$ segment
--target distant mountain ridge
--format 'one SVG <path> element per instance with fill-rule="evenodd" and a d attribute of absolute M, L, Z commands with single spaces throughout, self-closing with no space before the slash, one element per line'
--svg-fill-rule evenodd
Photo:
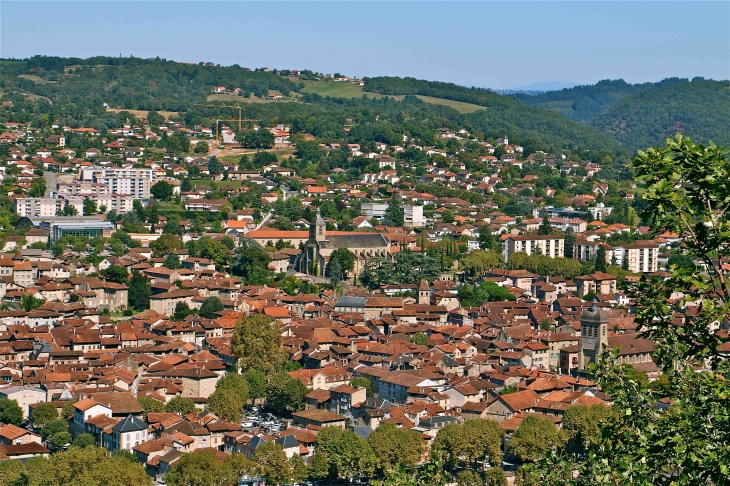
<path fill-rule="evenodd" d="M 553 91 L 572 88 L 579 85 L 579 83 L 571 82 L 551 81 L 549 82 L 541 82 L 509 88 L 503 91 L 524 92 L 544 92 Z"/>

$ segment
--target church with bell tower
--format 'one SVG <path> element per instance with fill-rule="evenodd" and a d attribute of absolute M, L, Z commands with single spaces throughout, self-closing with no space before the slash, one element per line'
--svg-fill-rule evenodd
<path fill-rule="evenodd" d="M 363 232 L 327 231 L 326 224 L 318 208 L 315 220 L 309 226 L 309 238 L 305 246 L 295 262 L 295 267 L 298 272 L 316 276 L 323 276 L 331 255 L 337 248 L 347 248 L 355 255 L 355 267 L 352 273 L 359 274 L 368 259 L 377 257 L 390 258 L 390 239 L 379 233 Z"/>

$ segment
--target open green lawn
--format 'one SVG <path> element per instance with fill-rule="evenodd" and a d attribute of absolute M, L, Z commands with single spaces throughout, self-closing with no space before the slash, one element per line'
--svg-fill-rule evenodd
<path fill-rule="evenodd" d="M 40 77 L 35 75 L 22 74 L 17 76 L 20 78 L 30 80 L 37 84 L 45 84 L 48 82 L 47 81 Z"/>
<path fill-rule="evenodd" d="M 220 160 L 237 166 L 243 154 L 247 154 L 251 157 L 258 151 L 253 149 L 248 150 L 244 150 L 241 152 L 234 155 L 230 155 L 219 157 Z M 276 155 L 279 160 L 283 158 L 287 158 L 292 155 L 293 155 L 295 150 L 290 148 L 283 149 L 269 149 L 264 151 L 270 152 Z"/>
<path fill-rule="evenodd" d="M 351 83 L 338 83 L 331 81 L 309 81 L 304 81 L 305 87 L 302 91 L 306 93 L 316 93 L 322 96 L 326 96 L 348 98 L 358 98 L 365 95 L 371 98 L 382 98 L 385 96 L 380 94 L 365 92 L 361 86 Z M 462 113 L 469 113 L 485 109 L 485 107 L 469 103 L 427 96 L 422 96 L 418 95 L 417 97 L 428 103 L 448 106 L 453 108 Z M 398 100 L 402 100 L 405 96 L 391 96 Z"/>

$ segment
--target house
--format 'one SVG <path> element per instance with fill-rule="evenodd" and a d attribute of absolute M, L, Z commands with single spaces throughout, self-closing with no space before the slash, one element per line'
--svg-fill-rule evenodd
<path fill-rule="evenodd" d="M 346 419 L 344 416 L 324 410 L 318 409 L 311 409 L 292 413 L 293 420 L 292 424 L 296 426 L 306 427 L 311 426 L 320 427 L 329 426 L 333 426 L 345 429 Z"/>
<path fill-rule="evenodd" d="M 46 392 L 38 388 L 26 386 L 12 386 L 0 389 L 0 398 L 6 398 L 10 400 L 15 400 L 18 404 L 23 412 L 23 418 L 28 420 L 30 413 L 30 405 L 41 403 L 46 401 Z"/>
<path fill-rule="evenodd" d="M 533 411 L 540 397 L 535 391 L 529 389 L 500 396 L 493 402 L 487 406 L 485 412 L 486 418 L 494 420 L 500 423 L 511 418 L 516 414 L 529 412 Z"/>

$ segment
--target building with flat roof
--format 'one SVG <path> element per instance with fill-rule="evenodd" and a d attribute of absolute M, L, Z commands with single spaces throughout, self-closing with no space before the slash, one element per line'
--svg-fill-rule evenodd
<path fill-rule="evenodd" d="M 60 238 L 66 236 L 110 237 L 115 229 L 112 223 L 97 216 L 55 216 L 53 217 L 21 217 L 16 225 L 16 229 L 33 228 L 39 228 L 46 232 L 49 236 L 52 242 Z"/>

